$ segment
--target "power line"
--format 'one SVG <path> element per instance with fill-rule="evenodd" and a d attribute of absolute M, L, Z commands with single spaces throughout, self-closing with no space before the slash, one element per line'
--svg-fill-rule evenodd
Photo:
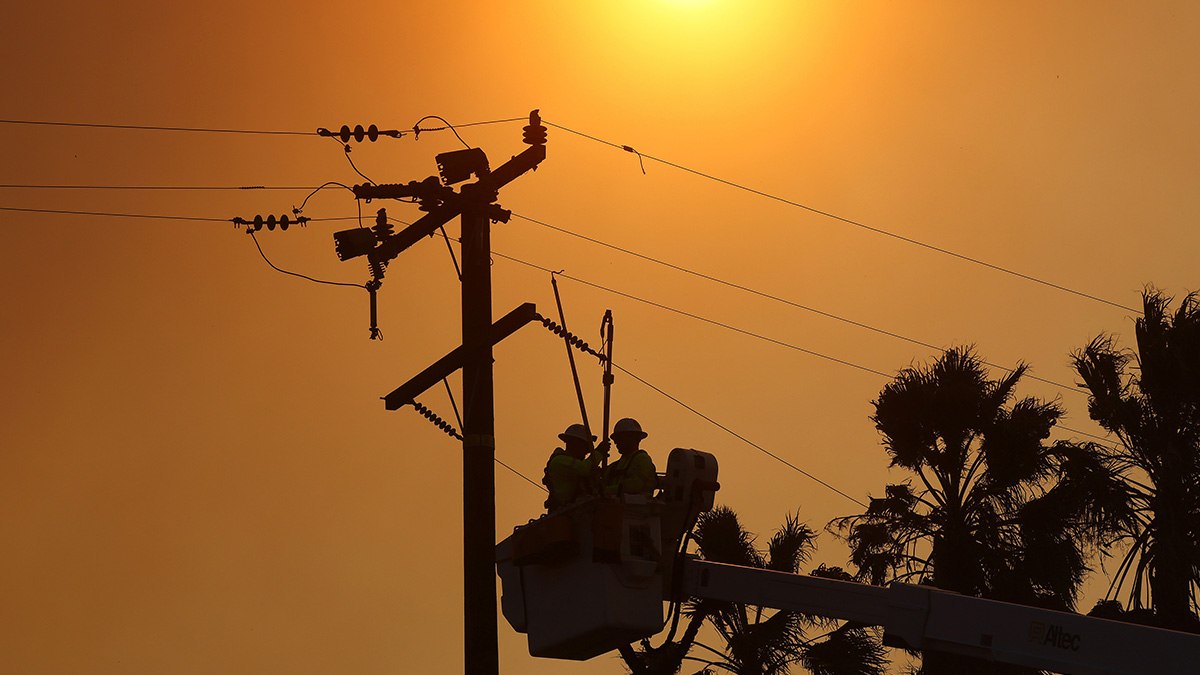
<path fill-rule="evenodd" d="M 315 186 L 275 186 L 257 185 L 235 186 L 193 185 L 98 185 L 32 184 L 0 184 L 0 189 L 37 189 L 60 190 L 89 190 L 170 191 L 299 191 L 314 190 Z"/>
<path fill-rule="evenodd" d="M 416 122 L 413 127 L 415 132 L 424 131 L 427 129 L 420 129 L 420 123 L 428 119 L 435 119 L 440 121 L 447 126 L 445 128 L 450 129 L 461 143 L 468 149 L 472 148 L 458 133 L 454 126 L 444 118 L 437 115 L 427 115 Z M 458 125 L 461 126 L 470 126 L 468 125 Z"/>
<path fill-rule="evenodd" d="M 208 222 L 215 222 L 232 223 L 234 219 L 224 218 L 172 215 L 113 212 L 87 211 L 54 209 L 10 207 L 0 206 L 0 211 L 71 215 L 78 215 L 108 217 L 116 217 L 150 219 Z M 350 216 L 348 217 L 336 217 L 310 218 L 308 222 L 326 222 L 356 220 L 356 217 Z"/>
<path fill-rule="evenodd" d="M 730 325 L 613 289 L 564 273 L 558 273 L 563 277 L 608 292 L 759 339 L 884 377 L 891 377 L 886 373 L 765 336 Z M 802 474 L 860 505 L 866 507 L 863 503 L 766 449 L 626 369 L 614 363 L 618 369 L 718 427 Z M 207 222 L 230 222 L 226 219 L 207 217 L 152 214 L 143 214 L 6 207 L 0 207 L 0 211 L 30 212 L 58 214 L 160 219 Z M 326 281 L 282 269 L 271 262 L 251 231 L 252 238 L 260 255 L 268 265 L 279 272 L 322 284 L 362 288 L 359 284 Z M 493 251 L 493 255 L 546 272 L 553 271 L 545 267 Z M 545 490 L 526 476 L 496 458 L 497 463 L 540 489 Z M 335 221 L 356 220 L 356 217 L 311 218 L 311 221 Z M 1088 433 L 1059 426 L 1065 430 L 1103 440 L 1108 440 Z"/>
<path fill-rule="evenodd" d="M 1139 312 L 1137 309 L 1008 268 L 870 225 L 710 174 L 661 158 L 640 152 L 630 146 L 615 143 L 544 119 L 546 124 L 604 145 L 635 154 L 641 159 L 649 159 L 682 171 L 819 215 L 937 252 L 1068 293 L 1128 311 Z M 312 136 L 317 132 L 283 130 L 265 130 L 148 125 L 110 124 L 106 123 L 0 119 L 1 124 L 15 124 L 72 127 L 230 134 Z M 457 134 L 456 129 L 483 125 L 522 121 L 524 117 L 508 118 L 426 128 L 420 128 L 419 123 L 413 127 L 414 137 L 423 132 L 450 130 Z"/>
<path fill-rule="evenodd" d="M 767 455 L 816 482 L 866 509 L 866 504 L 772 452 L 735 431 L 679 399 L 614 362 L 613 366 L 624 373 L 726 432 Z"/>
<path fill-rule="evenodd" d="M 1112 442 L 1113 439 L 1104 437 L 1094 434 L 1056 423 L 1055 426 L 1061 430 L 1092 438 L 1101 441 L 1108 442 Z"/>
<path fill-rule="evenodd" d="M 513 212 L 513 216 L 531 223 L 671 269 L 795 308 L 936 351 L 943 350 L 940 346 L 810 306 L 773 294 L 717 277 L 595 238 L 531 217 Z M 102 185 L 0 185 L 1 188 L 62 189 L 162 190 L 318 190 L 307 186 L 124 186 Z M 1078 394 L 1087 395 L 1080 388 L 1031 374 L 1027 378 Z M 998 364 L 985 362 L 990 367 L 1005 368 Z M 341 185 L 337 183 L 327 183 L 320 188 L 330 185 Z"/>
<path fill-rule="evenodd" d="M 866 504 L 758 444 L 618 364 L 614 363 L 614 367 L 717 427 L 816 482 L 864 508 Z M 570 275 L 559 273 L 564 277 L 612 293 L 760 339 L 885 377 L 890 377 L 886 373 L 771 338 L 636 296 L 618 291 Z M 227 222 L 227 219 L 188 216 L 38 209 L 0 207 L 0 210 L 10 211 L 101 216 L 165 219 L 210 222 Z M 252 240 L 264 261 L 273 269 L 279 272 L 321 284 L 359 288 L 364 288 L 360 284 L 326 281 L 277 267 L 266 255 L 252 230 Z M 497 458 L 493 458 L 496 463 L 540 490 L 546 489 L 523 474 Z M 493 251 L 493 255 L 547 272 L 553 270 Z M 312 220 L 354 220 L 354 217 L 316 219 Z"/>
<path fill-rule="evenodd" d="M 494 461 L 498 464 L 543 492 L 547 491 L 545 487 L 535 482 L 531 479 L 499 459 L 494 457 Z"/>
<path fill-rule="evenodd" d="M 942 347 L 868 324 L 841 316 L 766 292 L 704 273 L 652 256 L 585 235 L 536 219 L 513 212 L 513 216 L 531 223 L 568 235 L 659 265 L 715 283 L 780 303 L 792 307 L 913 344 L 937 351 L 942 351 Z M 1076 387 L 1033 375 L 1027 375 L 1031 379 L 1055 386 L 1076 393 L 1084 393 Z M 988 362 L 984 362 L 987 366 L 1008 370 L 1002 366 Z"/>
<path fill-rule="evenodd" d="M 419 122 L 414 127 L 414 132 L 424 133 L 434 131 L 451 130 L 479 126 L 506 123 L 528 121 L 528 116 L 522 116 L 474 122 L 451 124 L 439 116 L 430 115 L 421 119 L 437 119 L 443 122 L 447 126 L 439 127 L 429 127 L 423 128 L 418 126 Z"/>
<path fill-rule="evenodd" d="M 119 124 L 91 122 L 72 122 L 41 120 L 0 119 L 0 124 L 47 126 L 58 127 L 94 128 L 104 129 L 228 134 L 287 136 L 318 136 L 317 131 L 242 129 L 228 128 Z M 416 138 L 421 133 L 434 132 L 486 125 L 523 121 L 525 116 L 500 119 L 479 121 L 436 127 L 421 128 L 418 121 L 410 133 Z"/>
<path fill-rule="evenodd" d="M 650 388 L 737 438 L 824 486 L 865 508 L 865 504 L 851 496 L 764 448 L 705 414 L 662 389 L 615 363 L 612 365 Z M 491 255 L 547 272 L 551 270 L 532 263 L 499 253 L 493 250 Z M 560 276 L 584 283 L 590 283 L 566 275 L 561 272 L 555 273 Z M 854 365 L 844 361 L 848 365 Z"/>
<path fill-rule="evenodd" d="M 30 212 L 60 214 L 139 218 L 177 220 L 207 222 L 229 222 L 229 219 L 202 217 L 153 214 L 142 214 L 44 209 L 34 209 L 10 207 L 0 207 L 1 211 Z M 361 284 L 327 281 L 279 268 L 267 257 L 252 230 L 251 237 L 261 257 L 272 268 L 284 274 L 295 276 L 316 283 L 338 286 L 364 288 Z M 496 458 L 495 462 L 540 490 L 545 491 L 544 487 L 538 484 L 520 472 Z M 337 217 L 333 218 L 314 218 L 309 221 L 334 221 L 355 220 L 357 217 Z"/>
<path fill-rule="evenodd" d="M 795 345 L 728 324 L 604 286 L 566 273 L 558 273 L 562 277 L 607 292 L 745 335 L 886 378 L 891 376 L 881 371 Z M 208 217 L 156 214 L 109 212 L 10 207 L 0 206 L 0 211 L 130 218 L 171 220 L 201 222 L 231 222 L 231 219 Z M 313 282 L 358 287 L 362 285 L 320 280 L 278 268 L 266 257 L 255 237 L 254 242 L 268 265 L 285 274 L 301 277 Z M 557 271 L 524 260 L 493 251 L 495 256 L 548 273 Z M 357 216 L 313 218 L 308 222 L 353 221 Z M 1059 425 L 1062 429 L 1103 441 L 1111 440 L 1099 436 Z"/>
<path fill-rule="evenodd" d="M 872 232 L 946 255 L 1045 286 L 1117 308 L 1137 313 L 1138 309 L 998 265 L 874 226 L 767 192 L 725 179 L 664 159 L 640 152 L 627 145 L 618 144 L 547 120 L 542 120 L 548 125 L 610 147 L 616 148 L 697 176 L 765 198 L 772 200 Z"/>
<path fill-rule="evenodd" d="M 266 255 L 258 241 L 255 233 L 252 229 L 248 231 L 260 255 L 267 264 L 273 269 L 283 274 L 293 276 L 319 284 L 358 288 L 367 290 L 367 286 L 360 284 L 331 281 L 319 279 L 299 273 L 285 270 L 275 265 Z"/>
<path fill-rule="evenodd" d="M 53 214 L 97 216 L 173 220 L 209 222 L 232 222 L 228 219 L 208 217 L 185 216 L 156 214 L 119 213 L 111 212 L 85 211 L 35 208 L 0 207 L 0 211 Z"/>
<path fill-rule="evenodd" d="M 760 334 L 667 305 L 610 288 L 569 274 L 497 252 L 493 250 L 491 255 L 548 273 L 553 272 L 558 276 L 607 292 L 690 318 L 724 328 L 728 330 L 798 351 L 865 372 L 891 379 L 893 376 L 878 370 L 840 358 L 831 356 Z M 1060 429 L 1106 442 L 1112 440 L 1097 435 L 1057 424 Z"/>
<path fill-rule="evenodd" d="M 260 135 L 313 136 L 316 132 L 307 132 L 284 130 L 259 130 L 168 126 L 117 124 L 86 122 L 70 122 L 39 120 L 19 120 L 1 119 L 0 124 L 34 125 L 43 126 L 94 128 L 159 131 Z"/>
<path fill-rule="evenodd" d="M 548 273 L 552 272 L 561 277 L 616 295 L 732 331 L 738 333 L 843 365 L 884 377 L 892 377 L 885 372 L 818 352 L 793 344 L 670 306 L 638 296 L 604 286 L 569 274 L 497 252 L 492 250 L 492 255 Z"/>

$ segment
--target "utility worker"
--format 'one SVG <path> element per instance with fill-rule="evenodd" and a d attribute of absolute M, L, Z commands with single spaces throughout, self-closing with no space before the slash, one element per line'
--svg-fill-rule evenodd
<path fill-rule="evenodd" d="M 547 487 L 549 494 L 546 504 L 548 510 L 552 512 L 568 506 L 582 496 L 594 492 L 595 481 L 602 458 L 607 455 L 607 448 L 594 449 L 595 437 L 581 424 L 572 424 L 558 437 L 564 442 L 565 448 L 556 448 L 550 457 L 545 468 L 543 482 Z"/>
<path fill-rule="evenodd" d="M 656 487 L 657 475 L 654 463 L 648 452 L 640 448 L 640 443 L 647 435 L 636 420 L 631 418 L 625 418 L 616 422 L 610 437 L 617 447 L 621 458 L 608 466 L 604 474 L 603 491 L 605 495 L 616 496 L 627 494 L 635 494 L 650 497 Z"/>

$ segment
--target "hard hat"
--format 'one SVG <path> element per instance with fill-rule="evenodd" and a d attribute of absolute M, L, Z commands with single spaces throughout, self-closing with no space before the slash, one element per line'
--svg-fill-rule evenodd
<path fill-rule="evenodd" d="M 640 438 L 646 438 L 648 434 L 643 431 L 640 425 L 635 419 L 629 418 L 624 418 L 616 422 L 611 435 L 614 437 L 625 434 L 636 435 Z"/>
<path fill-rule="evenodd" d="M 588 432 L 587 428 L 581 424 L 572 424 L 561 434 L 559 434 L 559 438 L 565 442 L 571 438 L 583 441 L 589 444 L 595 443 L 596 437 Z"/>

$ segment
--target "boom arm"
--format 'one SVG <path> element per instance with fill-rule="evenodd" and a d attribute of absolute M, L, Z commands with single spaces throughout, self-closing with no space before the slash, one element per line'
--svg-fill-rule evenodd
<path fill-rule="evenodd" d="M 684 568 L 683 593 L 687 596 L 770 607 L 883 627 L 887 645 L 960 654 L 999 662 L 1083 675 L 1124 675 L 1196 672 L 1200 661 L 1200 636 L 1196 635 L 961 595 L 925 586 L 894 584 L 882 587 L 717 563 L 688 558 Z"/>

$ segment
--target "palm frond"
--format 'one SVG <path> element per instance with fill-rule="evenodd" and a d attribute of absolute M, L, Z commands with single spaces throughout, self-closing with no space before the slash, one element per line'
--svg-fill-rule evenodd
<path fill-rule="evenodd" d="M 760 568 L 764 567 L 762 556 L 754 546 L 754 536 L 742 527 L 735 512 L 726 506 L 721 505 L 710 511 L 701 514 L 695 527 L 693 537 L 701 554 L 705 559 L 723 563 Z"/>
<path fill-rule="evenodd" d="M 1009 410 L 997 410 L 989 427 L 985 430 L 981 450 L 987 461 L 987 484 L 996 492 L 1012 489 L 1024 483 L 1037 481 L 1045 476 L 1050 468 L 1050 458 L 1043 443 L 1049 437 L 1051 429 L 1064 412 L 1056 403 L 1040 401 L 1034 398 L 1026 398 L 1019 401 Z"/>
<path fill-rule="evenodd" d="M 773 535 L 768 544 L 767 568 L 788 573 L 797 573 L 803 563 L 809 559 L 815 547 L 816 532 L 806 524 L 800 521 L 798 513 L 787 515 L 783 526 Z"/>
<path fill-rule="evenodd" d="M 878 635 L 863 628 L 845 625 L 830 633 L 824 640 L 806 645 L 800 659 L 805 668 L 815 675 L 883 675 L 889 663 L 886 657 L 886 651 Z"/>

